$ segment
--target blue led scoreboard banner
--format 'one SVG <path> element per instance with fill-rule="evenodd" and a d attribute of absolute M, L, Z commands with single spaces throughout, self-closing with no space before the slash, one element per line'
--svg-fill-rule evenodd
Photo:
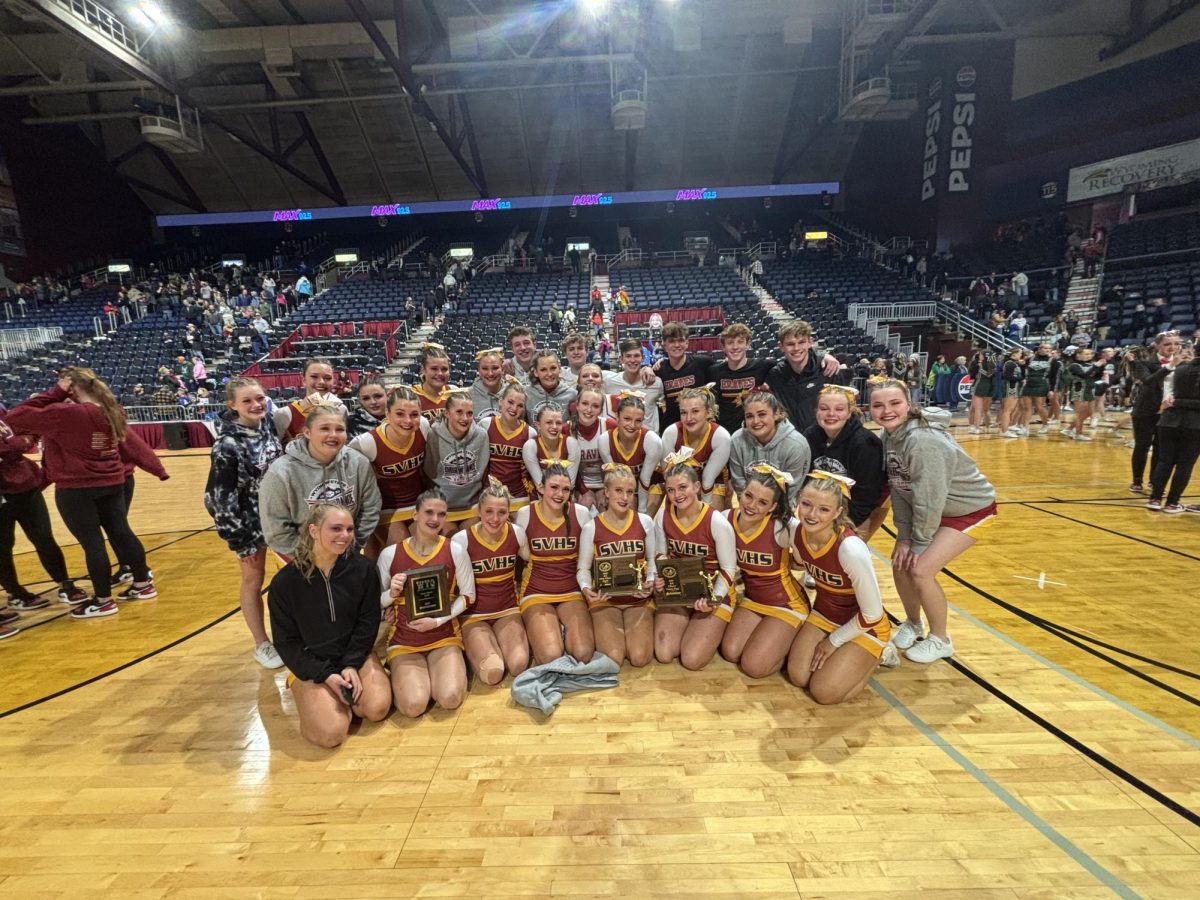
<path fill-rule="evenodd" d="M 839 193 L 839 182 L 719 187 L 696 187 L 662 190 L 604 193 L 571 194 L 404 203 L 218 213 L 158 215 L 155 220 L 160 227 L 177 227 L 307 221 L 358 218 L 384 218 L 430 214 L 489 212 L 565 207 L 611 206 L 644 203 L 678 203 L 722 200 L 832 195 Z"/>

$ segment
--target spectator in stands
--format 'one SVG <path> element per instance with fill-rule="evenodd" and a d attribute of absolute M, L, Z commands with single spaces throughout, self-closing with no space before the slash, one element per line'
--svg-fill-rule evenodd
<path fill-rule="evenodd" d="M 1084 265 L 1084 278 L 1094 278 L 1096 274 L 1096 269 L 1100 259 L 1101 253 L 1101 247 L 1095 240 L 1089 240 L 1082 246 L 1082 254 Z"/>
<path fill-rule="evenodd" d="M 572 306 L 567 306 L 563 314 L 563 318 L 562 322 L 564 331 L 569 334 L 576 332 L 576 322 L 577 322 L 575 310 Z"/>
<path fill-rule="evenodd" d="M 1019 301 L 1023 301 L 1027 299 L 1029 295 L 1029 277 L 1022 271 L 1018 271 L 1011 279 L 1012 288 Z"/>
<path fill-rule="evenodd" d="M 1023 310 L 1015 310 L 1010 317 L 1008 323 L 1008 334 L 1011 339 L 1019 341 L 1024 341 L 1028 323 Z"/>
<path fill-rule="evenodd" d="M 784 359 L 769 370 L 764 381 L 784 406 L 792 426 L 801 433 L 814 423 L 817 398 L 822 387 L 827 383 L 821 362 L 812 351 L 814 340 L 811 326 L 803 320 L 793 320 L 782 325 L 779 330 L 779 343 Z"/>
<path fill-rule="evenodd" d="M 1158 297 L 1151 300 L 1151 304 L 1148 312 L 1150 324 L 1156 333 L 1169 330 L 1171 323 L 1171 310 L 1166 304 L 1164 298 Z"/>
<path fill-rule="evenodd" d="M 313 291 L 312 284 L 306 275 L 300 275 L 295 284 L 295 290 L 299 297 L 300 302 L 303 303 L 312 297 Z"/>
<path fill-rule="evenodd" d="M 621 284 L 619 287 L 617 294 L 617 303 L 619 304 L 621 311 L 627 311 L 630 307 L 630 296 L 625 285 Z"/>
<path fill-rule="evenodd" d="M 607 368 L 609 355 L 612 353 L 613 347 L 612 343 L 608 336 L 607 332 L 601 327 L 597 332 L 596 354 L 601 367 Z"/>
<path fill-rule="evenodd" d="M 649 337 L 651 341 L 657 344 L 661 341 L 664 322 L 661 314 L 656 310 L 651 313 L 647 322 Z"/>
<path fill-rule="evenodd" d="M 550 330 L 553 334 L 557 336 L 561 334 L 563 313 L 559 306 L 557 298 L 552 304 L 547 314 L 547 319 Z"/>
<path fill-rule="evenodd" d="M 268 336 L 270 330 L 270 326 L 265 318 L 257 312 L 252 320 L 252 325 L 254 332 L 253 339 L 263 354 L 268 353 L 270 348 Z"/>
<path fill-rule="evenodd" d="M 192 356 L 191 381 L 195 389 L 211 387 L 211 386 L 203 356 L 198 353 Z"/>

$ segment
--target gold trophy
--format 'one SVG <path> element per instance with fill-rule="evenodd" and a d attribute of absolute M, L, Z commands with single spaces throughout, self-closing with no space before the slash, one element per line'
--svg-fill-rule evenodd
<path fill-rule="evenodd" d="M 628 595 L 641 590 L 647 565 L 645 559 L 635 554 L 623 554 L 612 556 L 595 558 L 592 565 L 593 591 L 611 595 Z"/>
<path fill-rule="evenodd" d="M 710 575 L 705 571 L 703 559 L 694 556 L 661 560 L 658 571 L 664 582 L 663 592 L 656 598 L 656 606 L 665 607 L 692 607 L 697 600 L 703 599 L 708 600 L 712 594 L 712 586 L 717 575 Z"/>

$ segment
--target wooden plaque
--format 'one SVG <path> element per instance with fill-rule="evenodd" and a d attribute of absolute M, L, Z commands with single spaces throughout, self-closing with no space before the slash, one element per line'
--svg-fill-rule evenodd
<path fill-rule="evenodd" d="M 710 598 L 710 579 L 705 571 L 703 559 L 692 557 L 659 560 L 658 574 L 664 581 L 663 592 L 655 599 L 656 606 L 692 606 L 697 600 Z"/>
<path fill-rule="evenodd" d="M 623 554 L 614 556 L 598 557 L 593 560 L 592 567 L 593 588 L 596 592 L 614 595 L 631 594 L 641 589 L 643 581 L 644 561 L 635 554 Z"/>
<path fill-rule="evenodd" d="M 449 579 L 445 565 L 433 565 L 407 570 L 404 592 L 405 611 L 407 620 L 412 621 L 424 618 L 445 616 L 449 614 L 452 606 L 452 599 L 449 595 Z"/>

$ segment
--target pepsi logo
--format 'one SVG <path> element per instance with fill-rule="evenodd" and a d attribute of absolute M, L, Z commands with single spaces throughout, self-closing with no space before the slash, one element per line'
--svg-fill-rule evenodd
<path fill-rule="evenodd" d="M 973 87 L 976 81 L 977 74 L 975 69 L 970 66 L 963 66 L 958 71 L 956 75 L 956 82 L 959 88 L 963 90 L 968 90 Z"/>

